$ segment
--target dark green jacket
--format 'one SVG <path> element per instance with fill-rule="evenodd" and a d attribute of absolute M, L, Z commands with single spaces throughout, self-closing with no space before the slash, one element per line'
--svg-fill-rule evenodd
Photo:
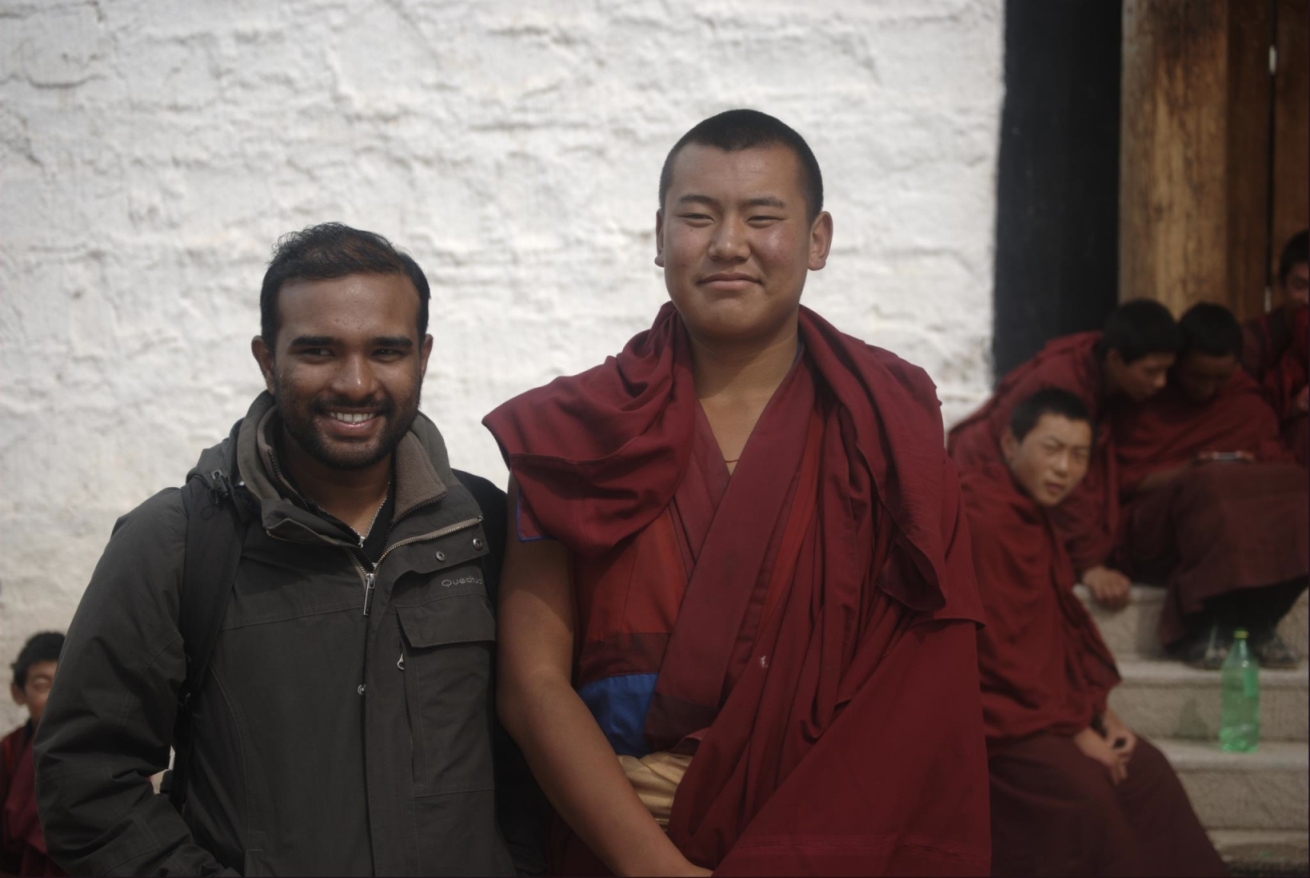
<path fill-rule="evenodd" d="M 257 398 L 236 434 L 238 473 L 257 505 L 206 682 L 195 700 L 193 756 L 183 815 L 150 788 L 149 777 L 166 767 L 185 665 L 178 616 L 187 517 L 177 488 L 162 491 L 120 520 L 75 615 L 36 745 L 38 796 L 49 851 L 72 874 L 362 874 L 513 874 L 514 866 L 496 819 L 493 674 L 495 588 L 482 509 L 449 468 L 442 436 L 422 414 L 395 452 L 395 512 L 384 555 L 372 572 L 352 533 L 286 498 L 293 490 L 280 477 L 267 435 L 273 419 L 271 396 Z M 222 460 L 228 440 L 202 455 L 198 470 Z M 367 582 L 374 584 L 368 615 L 364 614 Z M 522 792 L 502 788 L 502 799 Z"/>

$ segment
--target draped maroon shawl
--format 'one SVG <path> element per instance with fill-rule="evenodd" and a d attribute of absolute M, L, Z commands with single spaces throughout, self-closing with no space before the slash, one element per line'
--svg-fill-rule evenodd
<path fill-rule="evenodd" d="M 954 470 L 942 451 L 940 417 L 933 387 L 922 370 L 842 334 L 804 307 L 799 318 L 804 365 L 781 387 L 751 437 L 708 529 L 661 665 L 649 722 L 666 738 L 699 738 L 696 754 L 675 798 L 669 835 L 688 858 L 726 874 L 969 874 L 986 872 L 988 861 L 987 780 L 976 670 L 974 622 L 981 617 Z M 599 557 L 613 551 L 661 518 L 686 479 L 700 417 L 685 330 L 675 309 L 666 304 L 653 325 L 602 366 L 524 394 L 487 416 L 534 522 L 580 557 Z M 736 668 L 731 657 L 761 588 L 768 592 L 750 633 L 751 660 Z M 789 556 L 786 576 L 776 577 L 761 566 L 761 555 Z"/>
<path fill-rule="evenodd" d="M 1266 395 L 1279 417 L 1285 442 L 1303 466 L 1310 465 L 1310 419 L 1305 411 L 1298 407 L 1297 400 L 1307 387 L 1307 372 L 1310 367 L 1308 348 L 1310 344 L 1310 308 L 1299 308 L 1288 320 L 1291 337 L 1290 342 L 1278 361 L 1263 377 L 1263 387 Z"/>
<path fill-rule="evenodd" d="M 66 874 L 50 859 L 38 817 L 32 746 L 35 730 L 30 724 L 19 728 L 0 741 L 0 872 L 28 876 L 61 876 Z"/>
<path fill-rule="evenodd" d="M 1052 340 L 1035 357 L 1012 370 L 998 384 L 991 398 L 977 411 L 950 429 L 948 444 L 949 454 L 962 471 L 1001 462 L 1000 444 L 1016 405 L 1036 392 L 1049 388 L 1059 388 L 1074 394 L 1083 402 L 1097 426 L 1095 449 L 1086 476 L 1070 496 L 1050 515 L 1063 540 L 1078 573 L 1105 563 L 1111 553 L 1119 525 L 1118 482 L 1103 386 L 1104 379 L 1097 347 L 1102 333 L 1086 332 Z"/>
<path fill-rule="evenodd" d="M 1009 470 L 999 463 L 961 473 L 961 487 L 971 534 L 974 561 L 987 624 L 979 633 L 979 660 L 985 727 L 989 745 L 999 745 L 1040 733 L 1073 735 L 1089 727 L 1096 716 L 1104 712 L 1109 690 L 1120 681 L 1115 663 L 1092 619 L 1072 590 L 1076 580 L 1073 567 L 1044 510 L 1017 486 Z"/>
<path fill-rule="evenodd" d="M 1205 451 L 1233 452 L 1246 451 L 1265 462 L 1290 462 L 1293 458 L 1281 438 L 1277 417 L 1254 380 L 1240 368 L 1214 399 L 1201 403 L 1190 401 L 1172 383 L 1148 401 L 1123 407 L 1115 416 L 1114 430 L 1120 488 L 1125 499 L 1135 493 L 1136 486 L 1149 474 L 1189 462 Z"/>

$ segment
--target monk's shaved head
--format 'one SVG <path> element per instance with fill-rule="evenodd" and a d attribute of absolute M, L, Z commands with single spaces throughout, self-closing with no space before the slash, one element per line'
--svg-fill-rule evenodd
<path fill-rule="evenodd" d="M 808 218 L 812 221 L 823 209 L 823 182 L 818 162 L 809 146 L 801 135 L 777 118 L 755 110 L 736 109 L 724 112 L 700 122 L 680 138 L 667 155 L 661 171 L 659 186 L 659 203 L 662 210 L 671 184 L 674 163 L 679 153 L 690 144 L 709 146 L 728 152 L 781 145 L 794 153 L 800 166 L 801 188 L 805 196 Z"/>
<path fill-rule="evenodd" d="M 1057 415 L 1072 421 L 1082 421 L 1088 423 L 1094 434 L 1095 426 L 1086 405 L 1074 393 L 1058 388 L 1047 388 L 1032 394 L 1018 403 L 1012 411 L 1009 427 L 1017 440 L 1023 441 L 1042 417 L 1047 414 Z"/>

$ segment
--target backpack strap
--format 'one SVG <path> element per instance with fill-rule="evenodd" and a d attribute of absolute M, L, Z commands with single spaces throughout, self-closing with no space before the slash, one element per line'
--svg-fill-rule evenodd
<path fill-rule="evenodd" d="M 236 576 L 246 528 L 242 505 L 226 472 L 220 468 L 207 475 L 193 473 L 181 490 L 187 517 L 183 582 L 180 594 L 179 623 L 186 660 L 186 675 L 178 695 L 178 709 L 174 732 L 175 757 L 167 792 L 171 803 L 180 811 L 185 801 L 187 773 L 192 749 L 191 721 L 195 697 L 204 683 Z"/>

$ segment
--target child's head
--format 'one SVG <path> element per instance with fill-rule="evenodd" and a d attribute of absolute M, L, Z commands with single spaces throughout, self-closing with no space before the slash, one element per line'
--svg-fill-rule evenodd
<path fill-rule="evenodd" d="M 11 695 L 18 705 L 27 707 L 33 723 L 39 723 L 54 679 L 65 636 L 58 632 L 42 632 L 31 637 L 24 646 L 12 666 L 13 676 L 11 684 Z"/>
<path fill-rule="evenodd" d="M 1013 411 L 1009 427 L 1001 440 L 1005 460 L 1020 487 L 1038 504 L 1047 507 L 1058 505 L 1073 490 L 1086 474 L 1092 452 L 1094 429 L 1088 410 L 1078 397 L 1062 389 L 1048 388 L 1035 393 L 1019 403 Z"/>

